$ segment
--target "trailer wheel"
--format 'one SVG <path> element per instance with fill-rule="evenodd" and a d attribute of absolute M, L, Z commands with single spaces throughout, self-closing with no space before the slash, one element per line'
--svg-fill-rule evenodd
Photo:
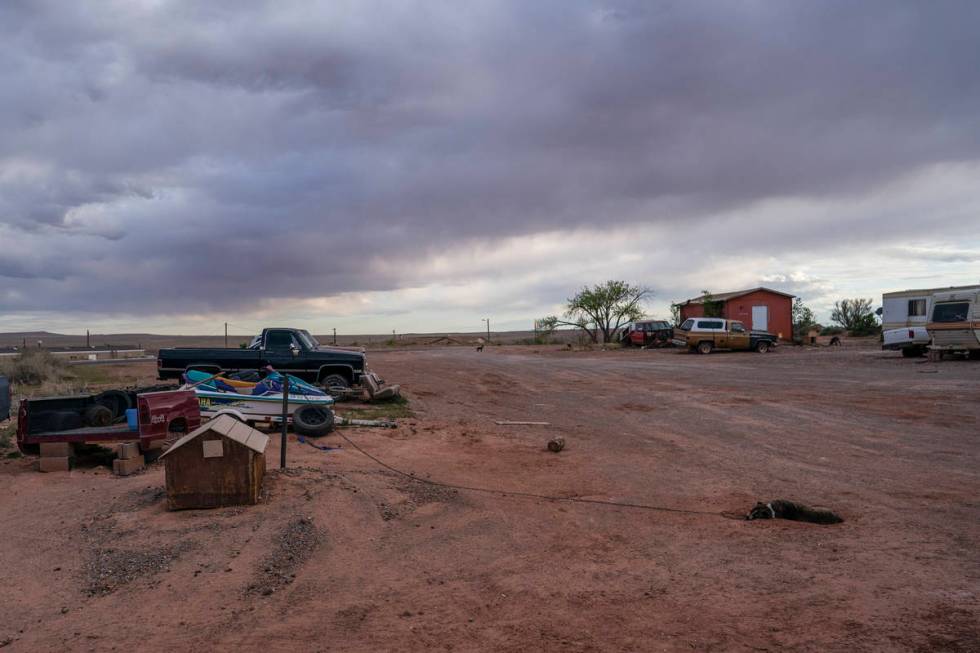
<path fill-rule="evenodd" d="M 94 404 L 87 407 L 84 412 L 83 418 L 86 425 L 93 427 L 105 427 L 110 425 L 113 420 L 113 413 L 111 409 L 104 405 L 100 404 Z"/>
<path fill-rule="evenodd" d="M 293 429 L 296 434 L 311 437 L 318 437 L 326 435 L 332 431 L 334 426 L 334 416 L 331 410 L 322 406 L 306 405 L 298 408 L 293 414 Z"/>
<path fill-rule="evenodd" d="M 713 344 L 710 342 L 704 341 L 697 344 L 697 350 L 699 354 L 705 355 L 710 354 L 713 348 Z"/>
<path fill-rule="evenodd" d="M 757 352 L 762 353 L 766 353 L 769 351 L 770 345 L 767 341 L 759 341 L 755 348 Z"/>

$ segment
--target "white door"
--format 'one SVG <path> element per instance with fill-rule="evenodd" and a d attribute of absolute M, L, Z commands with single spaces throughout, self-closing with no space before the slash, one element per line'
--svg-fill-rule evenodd
<path fill-rule="evenodd" d="M 765 331 L 768 330 L 768 307 L 763 305 L 764 306 L 752 306 L 752 329 Z"/>

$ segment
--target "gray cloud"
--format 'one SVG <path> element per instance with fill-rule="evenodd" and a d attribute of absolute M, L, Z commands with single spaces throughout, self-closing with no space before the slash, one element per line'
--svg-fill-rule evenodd
<path fill-rule="evenodd" d="M 412 274 L 420 260 L 469 244 L 540 232 L 713 220 L 716 214 L 779 198 L 823 200 L 859 195 L 936 165 L 980 160 L 979 7 L 974 3 L 718 3 L 578 2 L 407 4 L 255 1 L 141 4 L 121 1 L 83 4 L 52 2 L 4 2 L 0 16 L 0 275 L 19 279 L 24 291 L 0 298 L 0 309 L 158 313 L 228 309 L 277 297 L 303 298 L 352 291 L 392 289 L 425 281 Z M 853 230 L 864 239 L 915 234 L 919 224 L 915 212 L 876 215 Z M 718 239 L 732 238 L 756 255 L 794 243 L 791 229 L 766 240 L 747 236 L 751 218 L 727 222 Z M 939 229 L 962 218 L 952 214 L 931 222 Z M 687 243 L 693 254 L 711 255 L 707 245 Z M 398 260 L 401 272 L 375 262 Z"/>

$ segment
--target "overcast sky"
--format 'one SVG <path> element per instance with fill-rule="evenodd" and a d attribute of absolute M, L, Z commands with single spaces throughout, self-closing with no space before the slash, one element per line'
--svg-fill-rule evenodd
<path fill-rule="evenodd" d="M 980 283 L 980 2 L 574 2 L 570 0 L 430 2 L 233 0 L 223 2 L 6 0 L 0 4 L 0 330 L 220 333 L 225 320 L 245 331 L 274 323 L 350 333 L 481 330 L 484 316 L 497 328 L 528 328 L 583 284 L 618 278 L 654 288 L 649 314 L 664 317 L 672 300 L 766 284 L 798 294 L 825 319 L 834 300 L 898 289 Z"/>

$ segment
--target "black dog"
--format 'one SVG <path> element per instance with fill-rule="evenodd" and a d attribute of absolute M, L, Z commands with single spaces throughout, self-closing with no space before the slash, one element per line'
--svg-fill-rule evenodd
<path fill-rule="evenodd" d="M 786 500 L 775 500 L 768 503 L 759 502 L 746 516 L 746 520 L 763 519 L 783 519 L 821 524 L 836 524 L 844 521 L 840 516 L 829 510 L 814 508 L 798 503 Z"/>

